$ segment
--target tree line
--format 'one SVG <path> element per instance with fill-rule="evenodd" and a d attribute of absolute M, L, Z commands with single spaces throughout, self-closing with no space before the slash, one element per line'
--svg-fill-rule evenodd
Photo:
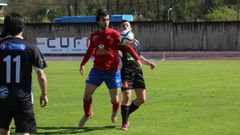
<path fill-rule="evenodd" d="M 20 12 L 25 18 L 26 22 L 31 23 L 46 23 L 51 22 L 54 18 L 58 18 L 64 16 L 94 16 L 97 9 L 101 8 L 105 8 L 109 10 L 111 14 L 132 14 L 135 21 L 169 21 L 184 22 L 207 21 L 239 21 L 240 5 L 240 0 L 8 0 L 8 5 L 5 9 L 5 14 L 14 11 Z"/>

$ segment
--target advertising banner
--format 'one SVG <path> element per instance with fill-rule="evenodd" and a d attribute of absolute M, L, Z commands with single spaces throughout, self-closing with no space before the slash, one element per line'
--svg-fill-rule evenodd
<path fill-rule="evenodd" d="M 43 54 L 85 54 L 87 50 L 89 42 L 88 38 L 86 37 L 38 37 L 37 39 L 36 37 L 37 45 L 38 47 Z"/>

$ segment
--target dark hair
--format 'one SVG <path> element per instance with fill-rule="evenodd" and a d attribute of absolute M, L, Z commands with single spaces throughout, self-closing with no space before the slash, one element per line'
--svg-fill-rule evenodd
<path fill-rule="evenodd" d="M 121 23 L 129 22 L 130 23 L 128 20 L 122 20 Z"/>
<path fill-rule="evenodd" d="M 96 15 L 96 22 L 100 21 L 100 16 L 105 16 L 110 15 L 110 14 L 107 9 L 98 9 Z"/>
<path fill-rule="evenodd" d="M 23 17 L 18 13 L 13 12 L 11 13 L 4 18 L 3 32 L 8 35 L 14 36 L 18 34 L 23 31 L 24 26 Z"/>

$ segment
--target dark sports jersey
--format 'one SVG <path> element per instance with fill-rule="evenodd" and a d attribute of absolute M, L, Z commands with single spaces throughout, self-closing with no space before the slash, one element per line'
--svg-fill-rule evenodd
<path fill-rule="evenodd" d="M 0 41 L 0 86 L 5 86 L 9 88 L 10 89 L 22 89 L 22 90 L 30 93 L 31 92 L 32 80 L 32 67 L 34 66 L 38 68 L 42 69 L 46 67 L 46 63 L 43 57 L 38 48 L 34 46 L 30 46 L 25 43 L 23 39 L 16 37 L 6 37 Z"/>
<path fill-rule="evenodd" d="M 121 66 L 126 67 L 131 67 L 135 69 L 136 69 L 137 66 L 136 61 L 134 61 L 133 57 L 120 46 L 119 49 L 122 53 L 123 57 L 121 58 L 122 62 L 123 65 Z M 140 56 L 141 52 L 141 48 L 139 43 L 138 40 L 134 39 L 134 41 L 132 45 L 131 45 L 135 52 Z"/>

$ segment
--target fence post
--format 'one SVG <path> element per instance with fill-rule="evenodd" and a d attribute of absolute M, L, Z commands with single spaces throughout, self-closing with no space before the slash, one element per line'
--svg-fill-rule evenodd
<path fill-rule="evenodd" d="M 174 48 L 174 34 L 173 25 L 173 21 L 170 21 L 170 50 L 172 50 L 173 52 Z"/>
<path fill-rule="evenodd" d="M 203 50 L 207 50 L 208 49 L 207 44 L 207 22 L 204 22 L 203 31 Z"/>
<path fill-rule="evenodd" d="M 237 50 L 240 50 L 240 22 L 238 20 L 237 23 Z"/>

